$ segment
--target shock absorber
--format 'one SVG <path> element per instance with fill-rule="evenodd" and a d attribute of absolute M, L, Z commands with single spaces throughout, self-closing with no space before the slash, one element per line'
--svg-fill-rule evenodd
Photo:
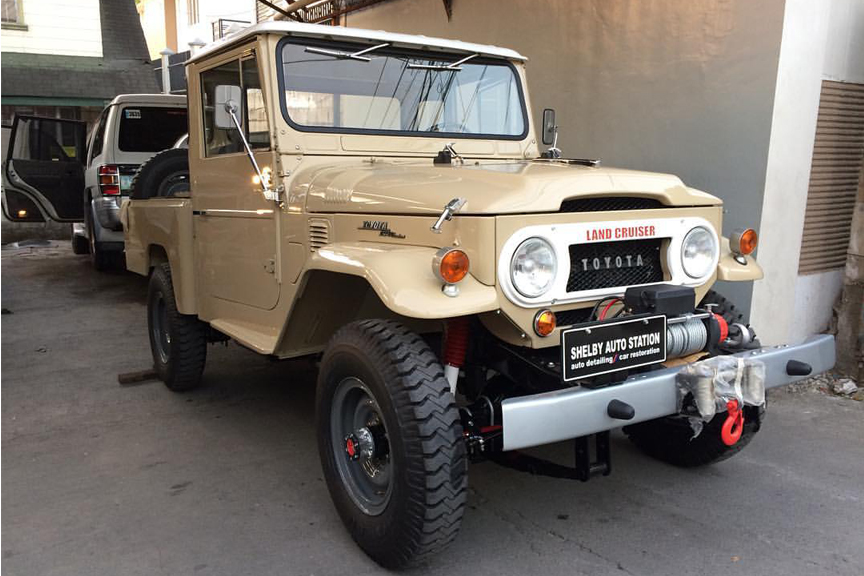
<path fill-rule="evenodd" d="M 464 366 L 470 334 L 470 325 L 468 317 L 458 317 L 447 320 L 443 351 L 443 360 L 445 376 L 449 383 L 451 392 L 455 395 L 460 369 Z"/>

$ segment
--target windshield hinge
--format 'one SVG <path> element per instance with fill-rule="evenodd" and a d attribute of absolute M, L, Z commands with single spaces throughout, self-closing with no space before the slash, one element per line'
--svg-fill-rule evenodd
<path fill-rule="evenodd" d="M 457 197 L 448 202 L 435 223 L 431 227 L 431 231 L 437 234 L 441 234 L 441 227 L 445 221 L 451 220 L 454 214 L 458 213 L 467 201 L 465 198 L 459 198 Z"/>

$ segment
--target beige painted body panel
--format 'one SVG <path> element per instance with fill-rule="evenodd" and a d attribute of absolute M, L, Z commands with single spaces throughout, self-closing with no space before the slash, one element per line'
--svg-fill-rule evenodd
<path fill-rule="evenodd" d="M 702 217 L 720 232 L 723 207 L 715 196 L 687 187 L 676 176 L 535 160 L 539 152 L 531 124 L 523 141 L 458 140 L 453 147 L 467 159 L 464 165 L 438 166 L 431 161 L 450 139 L 316 133 L 293 130 L 283 118 L 278 100 L 275 55 L 280 34 L 265 34 L 236 45 L 229 43 L 188 65 L 190 142 L 189 146 L 192 198 L 133 200 L 124 207 L 128 267 L 146 275 L 154 263 L 153 246 L 162 246 L 171 264 L 182 312 L 192 313 L 256 352 L 288 358 L 321 351 L 336 329 L 357 318 L 396 317 L 420 332 L 441 330 L 443 319 L 476 313 L 497 337 L 521 346 L 546 347 L 559 345 L 560 329 L 547 339 L 535 336 L 531 328 L 537 307 L 522 307 L 508 299 L 498 282 L 498 258 L 507 239 L 523 226 L 644 219 Z M 271 150 L 255 153 L 260 166 L 273 169 L 273 185 L 283 189 L 280 203 L 267 201 L 252 180 L 253 170 L 243 153 L 205 158 L 198 76 L 202 71 L 253 51 L 257 52 L 271 135 Z M 442 246 L 458 247 L 468 254 L 472 267 L 456 298 L 444 295 L 431 269 L 432 255 Z M 600 196 L 657 198 L 665 208 L 627 212 L 559 213 L 565 199 Z M 752 280 L 762 274 L 752 257 L 745 266 L 733 261 L 725 241 L 716 273 L 695 289 L 699 299 L 715 280 Z M 468 199 L 462 211 L 437 234 L 429 229 L 446 203 L 457 196 Z M 551 306 L 556 311 L 592 306 L 592 301 Z M 514 64 L 524 85 L 524 64 L 518 60 Z"/>
<path fill-rule="evenodd" d="M 310 167 L 306 209 L 311 212 L 360 212 L 369 214 L 384 213 L 437 215 L 448 201 L 457 196 L 467 200 L 460 214 L 510 214 L 559 211 L 563 200 L 576 197 L 620 196 L 624 195 L 654 198 L 667 205 L 690 206 L 720 204 L 716 197 L 687 187 L 675 176 L 609 168 L 600 168 L 539 161 L 467 161 L 465 165 L 437 166 L 427 159 L 398 161 L 387 159 L 372 161 L 365 159 Z"/>
<path fill-rule="evenodd" d="M 197 314 L 197 304 L 195 264 L 197 260 L 193 248 L 192 204 L 190 198 L 155 198 L 144 201 L 126 201 L 121 208 L 121 220 L 123 224 L 127 270 L 147 276 L 152 267 L 166 259 L 170 265 L 178 310 L 185 314 Z"/>

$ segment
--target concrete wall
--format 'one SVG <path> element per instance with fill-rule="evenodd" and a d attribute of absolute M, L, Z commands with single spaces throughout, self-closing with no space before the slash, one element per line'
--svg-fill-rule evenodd
<path fill-rule="evenodd" d="M 102 57 L 102 44 L 99 0 L 26 0 L 21 3 L 23 14 L 23 23 L 27 29 L 13 29 L 3 28 L 2 33 L 2 52 L 12 52 Z"/>
<path fill-rule="evenodd" d="M 769 280 L 756 284 L 753 297 L 754 312 L 751 319 L 766 343 L 795 342 L 829 327 L 832 316 L 832 308 L 841 291 L 843 270 L 798 277 L 798 266 L 822 79 L 863 83 L 864 79 L 864 3 L 859 0 L 787 0 L 777 83 L 762 213 L 759 258 Z"/>
<path fill-rule="evenodd" d="M 610 1 L 606 0 L 507 0 L 477 0 L 453 3 L 453 18 L 449 23 L 441 0 L 394 0 L 348 16 L 346 25 L 432 35 L 509 46 L 529 57 L 528 75 L 536 123 L 544 106 L 556 108 L 561 129 L 560 145 L 568 157 L 600 157 L 605 164 L 678 174 L 689 185 L 717 194 L 726 201 L 725 233 L 740 226 L 757 226 L 760 220 L 785 0 L 687 0 Z M 752 283 L 730 284 L 717 287 L 745 308 L 749 306 Z"/>

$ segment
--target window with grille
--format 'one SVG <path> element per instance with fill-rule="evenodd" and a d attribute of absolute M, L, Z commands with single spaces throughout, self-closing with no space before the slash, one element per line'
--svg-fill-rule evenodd
<path fill-rule="evenodd" d="M 822 86 L 807 202 L 798 274 L 811 274 L 844 267 L 850 236 L 857 191 L 860 182 L 864 152 L 864 84 L 845 83 L 825 80 Z"/>
<path fill-rule="evenodd" d="M 2 14 L 2 23 L 11 23 L 16 24 L 21 22 L 20 5 L 20 0 L 2 0 L 2 5 L 0 5 L 0 14 Z"/>
<path fill-rule="evenodd" d="M 197 24 L 199 21 L 199 0 L 187 0 L 187 4 L 188 24 L 191 25 Z"/>

